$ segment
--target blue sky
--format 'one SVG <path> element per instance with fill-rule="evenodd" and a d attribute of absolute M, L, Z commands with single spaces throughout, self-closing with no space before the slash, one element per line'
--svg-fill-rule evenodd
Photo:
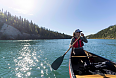
<path fill-rule="evenodd" d="M 32 20 L 34 23 L 41 27 L 41 26 L 49 29 L 52 30 L 56 31 L 70 35 L 74 32 L 75 29 L 79 29 L 82 30 L 85 35 L 94 34 L 101 30 L 106 28 L 112 25 L 116 24 L 116 0 L 1 0 L 0 3 L 0 9 L 4 8 L 3 9 L 4 11 L 8 11 L 13 15 L 20 16 L 29 20 L 30 21 Z"/>

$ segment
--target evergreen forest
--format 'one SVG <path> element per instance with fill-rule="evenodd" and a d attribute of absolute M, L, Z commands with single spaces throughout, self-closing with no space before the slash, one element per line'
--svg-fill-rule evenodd
<path fill-rule="evenodd" d="M 36 38 L 30 38 L 33 39 L 67 39 L 71 38 L 71 36 L 63 33 L 60 33 L 56 31 L 51 31 L 51 30 L 44 27 L 40 27 L 36 24 L 31 21 L 33 20 L 29 21 L 25 18 L 22 18 L 20 15 L 19 17 L 15 15 L 14 17 L 10 12 L 6 11 L 3 12 L 3 8 L 1 11 L 0 9 L 0 30 L 4 23 L 5 23 L 12 26 L 17 29 L 21 32 L 23 33 L 24 32 L 25 33 L 32 34 L 40 36 L 39 38 L 34 37 Z M 20 39 L 19 37 L 18 39 Z"/>

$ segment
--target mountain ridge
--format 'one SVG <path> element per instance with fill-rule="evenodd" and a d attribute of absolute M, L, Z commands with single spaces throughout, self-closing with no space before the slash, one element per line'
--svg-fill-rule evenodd
<path fill-rule="evenodd" d="M 93 34 L 86 36 L 88 39 L 116 39 L 116 25 L 111 25 L 113 26 L 109 26 L 108 28 L 103 29 L 95 34 Z"/>

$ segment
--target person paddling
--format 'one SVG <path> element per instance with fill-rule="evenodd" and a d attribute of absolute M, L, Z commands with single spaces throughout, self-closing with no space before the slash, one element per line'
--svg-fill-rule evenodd
<path fill-rule="evenodd" d="M 73 55 L 76 56 L 86 56 L 86 55 L 83 49 L 84 43 L 83 42 L 87 43 L 88 41 L 84 35 L 84 34 L 80 32 L 83 32 L 78 29 L 77 28 L 73 34 L 73 36 L 71 40 L 70 45 L 69 47 L 73 48 Z M 83 58 L 78 58 L 78 59 L 74 58 L 74 62 L 77 63 L 79 59 L 83 59 L 81 60 L 85 62 L 86 62 L 87 65 L 90 65 L 89 61 L 87 57 Z M 72 47 L 72 44 L 76 41 L 78 37 L 80 37 L 79 39 Z M 81 35 L 82 37 L 79 36 Z"/>

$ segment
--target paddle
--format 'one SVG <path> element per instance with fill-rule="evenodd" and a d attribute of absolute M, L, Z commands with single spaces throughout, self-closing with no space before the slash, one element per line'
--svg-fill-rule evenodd
<path fill-rule="evenodd" d="M 51 67 L 55 70 L 57 70 L 61 64 L 63 60 L 63 59 L 66 54 L 70 49 L 71 47 L 64 53 L 65 54 L 59 57 L 52 63 Z M 72 46 L 77 42 L 80 37 L 80 35 L 77 40 L 72 44 Z"/>
<path fill-rule="evenodd" d="M 71 56 L 74 57 L 98 57 L 96 56 Z"/>

